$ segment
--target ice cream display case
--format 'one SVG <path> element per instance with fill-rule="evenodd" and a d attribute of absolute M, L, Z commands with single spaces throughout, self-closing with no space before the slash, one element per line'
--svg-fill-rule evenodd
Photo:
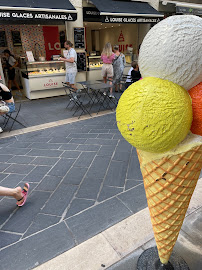
<path fill-rule="evenodd" d="M 101 59 L 101 56 L 89 56 L 88 59 L 88 70 L 92 70 L 101 69 L 103 63 Z"/>
<path fill-rule="evenodd" d="M 65 93 L 63 88 L 62 83 L 65 79 L 65 63 L 62 61 L 43 61 L 39 62 L 25 62 L 21 69 L 21 77 L 25 96 L 30 99 L 35 99 L 48 97 L 55 96 L 64 95 Z"/>

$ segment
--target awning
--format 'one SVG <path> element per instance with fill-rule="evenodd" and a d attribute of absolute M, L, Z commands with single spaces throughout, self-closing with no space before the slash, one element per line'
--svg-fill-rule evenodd
<path fill-rule="evenodd" d="M 0 0 L 0 8 L 9 9 L 13 9 L 36 10 L 40 10 L 53 11 L 60 12 L 58 11 L 67 12 L 76 12 L 76 10 L 69 0 L 9 0 L 11 1 L 5 0 Z"/>
<path fill-rule="evenodd" d="M 202 4 L 198 4 L 185 2 L 173 1 L 162 0 L 162 5 L 166 6 L 168 4 L 172 4 L 176 6 L 176 13 L 179 14 L 188 14 L 202 16 Z"/>
<path fill-rule="evenodd" d="M 57 24 L 63 23 L 66 21 L 75 21 L 77 18 L 77 12 L 73 5 L 71 4 L 69 0 L 9 0 L 11 1 L 5 0 L 0 0 L 0 23 L 7 23 L 9 19 L 9 23 L 27 23 L 36 24 L 43 23 L 50 24 L 59 23 Z"/>
<path fill-rule="evenodd" d="M 109 15 L 116 16 L 132 16 L 151 17 L 163 17 L 164 15 L 160 13 L 152 7 L 147 3 L 146 2 L 126 1 L 105 0 L 99 1 L 101 0 L 91 0 L 91 1 L 97 8 L 100 12 L 100 15 L 106 15 L 111 16 Z"/>

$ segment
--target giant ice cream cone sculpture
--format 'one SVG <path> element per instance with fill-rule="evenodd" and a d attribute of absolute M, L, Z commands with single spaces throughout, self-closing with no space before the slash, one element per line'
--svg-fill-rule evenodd
<path fill-rule="evenodd" d="M 145 153 L 139 149 L 138 154 L 141 169 L 143 177 L 145 190 L 154 233 L 159 255 L 160 260 L 163 264 L 167 264 L 178 236 L 180 230 L 192 195 L 199 177 L 202 166 L 202 144 L 186 152 L 168 157 L 164 157 L 161 159 L 153 160 L 143 165 L 142 163 Z"/>
<path fill-rule="evenodd" d="M 140 69 L 143 79 L 133 84 L 124 92 L 119 101 L 116 112 L 117 125 L 123 137 L 137 149 L 150 215 L 159 256 L 161 263 L 167 265 L 179 233 L 202 167 L 202 133 L 192 134 L 190 130 L 193 118 L 195 125 L 200 122 L 200 131 L 202 126 L 202 107 L 195 104 L 201 104 L 197 97 L 202 97 L 202 88 L 200 83 L 202 79 L 202 60 L 201 56 L 202 46 L 202 19 L 197 16 L 172 16 L 153 27 L 146 36 L 141 46 L 139 58 Z M 192 111 L 192 100 L 187 90 L 197 85 L 190 94 L 194 98 Z"/>

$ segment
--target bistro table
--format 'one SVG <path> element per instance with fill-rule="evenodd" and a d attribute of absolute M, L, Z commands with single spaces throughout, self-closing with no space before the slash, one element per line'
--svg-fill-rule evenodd
<path fill-rule="evenodd" d="M 110 103 L 114 103 L 112 104 L 117 105 L 117 99 L 113 100 L 113 98 L 109 97 L 109 90 L 112 86 L 113 88 L 113 84 L 108 83 L 110 82 L 105 83 L 101 81 L 96 80 L 92 80 L 90 81 L 85 81 L 77 82 L 83 86 L 83 89 L 90 98 L 92 103 L 90 109 L 92 109 L 92 108 L 95 103 L 99 103 L 100 105 L 97 114 L 98 114 L 102 106 L 103 107 L 106 109 L 106 108 L 104 104 L 106 103 L 111 110 L 113 109 L 110 105 Z"/>

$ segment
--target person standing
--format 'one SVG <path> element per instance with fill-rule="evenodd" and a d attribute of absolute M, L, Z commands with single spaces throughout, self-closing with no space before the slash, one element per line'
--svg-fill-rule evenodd
<path fill-rule="evenodd" d="M 75 80 L 77 73 L 77 54 L 74 48 L 73 47 L 73 43 L 72 45 L 71 41 L 67 40 L 64 44 L 65 49 L 66 47 L 67 52 L 64 56 L 64 57 L 65 58 L 61 57 L 58 59 L 61 60 L 65 62 L 66 68 L 66 75 L 65 82 L 73 88 L 74 88 L 76 92 L 77 89 L 75 85 Z"/>
<path fill-rule="evenodd" d="M 11 53 L 8 49 L 4 50 L 3 52 L 6 58 L 6 64 L 4 66 L 8 71 L 8 87 L 11 91 L 12 83 L 13 82 L 16 87 L 19 91 L 21 90 L 15 78 L 15 67 L 17 67 L 18 63 L 18 62 Z"/>
<path fill-rule="evenodd" d="M 113 70 L 113 66 L 112 64 L 114 60 L 115 56 L 115 55 L 112 51 L 112 47 L 110 43 L 106 43 L 103 49 L 101 56 L 101 58 L 103 62 L 102 71 L 102 76 L 105 84 L 106 84 L 108 79 L 110 85 L 112 85 L 113 77 L 114 73 Z M 110 87 L 110 93 L 109 97 L 111 98 L 115 98 L 114 97 L 112 93 L 112 87 Z"/>
<path fill-rule="evenodd" d="M 115 92 L 119 92 L 120 89 L 121 91 L 121 82 L 120 84 L 123 74 L 123 73 L 125 66 L 126 61 L 125 59 L 125 55 L 119 51 L 119 47 L 118 45 L 114 45 L 114 48 L 115 58 L 113 62 L 114 76 L 113 80 L 115 84 Z"/>

